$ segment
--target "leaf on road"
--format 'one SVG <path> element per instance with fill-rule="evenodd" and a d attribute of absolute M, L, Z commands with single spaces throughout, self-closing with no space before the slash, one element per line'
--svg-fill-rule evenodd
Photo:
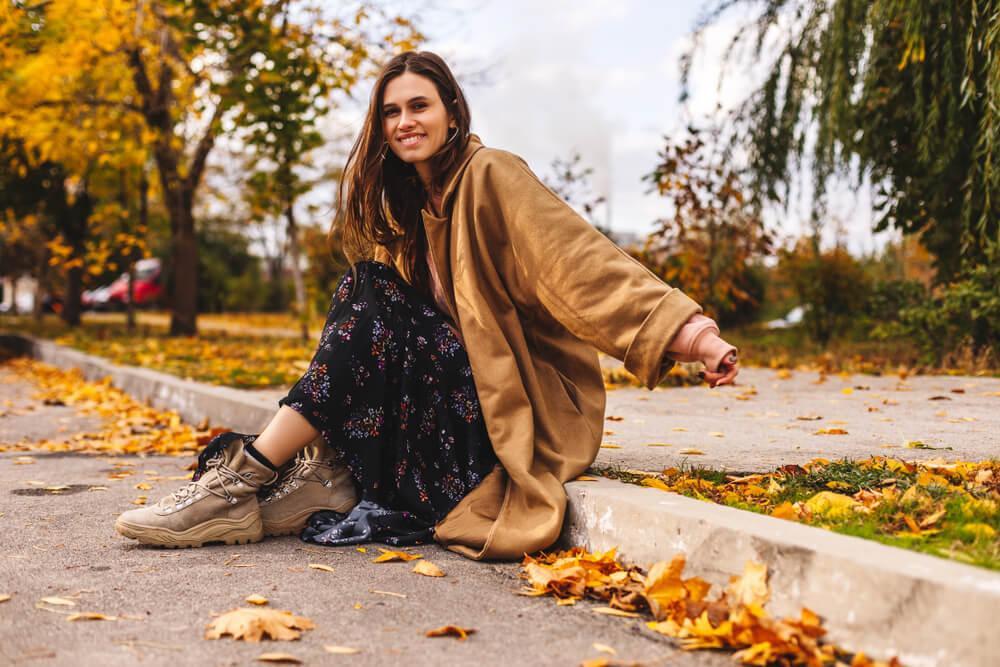
<path fill-rule="evenodd" d="M 679 454 L 684 455 L 704 455 L 703 451 L 696 449 L 692 449 L 683 449 L 679 451 Z"/>
<path fill-rule="evenodd" d="M 383 553 L 373 560 L 374 563 L 380 563 L 394 561 L 398 560 L 406 562 L 422 558 L 422 556 L 418 554 L 411 554 L 406 552 L 389 550 L 380 547 L 379 550 Z"/>
<path fill-rule="evenodd" d="M 797 420 L 806 421 L 814 421 L 823 419 L 823 417 L 818 415 L 803 415 L 795 417 Z"/>
<path fill-rule="evenodd" d="M 817 435 L 847 435 L 849 431 L 839 428 L 830 428 L 828 429 L 820 429 L 813 434 Z"/>
<path fill-rule="evenodd" d="M 588 481 L 598 481 L 597 477 L 585 475 L 581 475 L 570 481 L 581 481 L 579 482 Z"/>
<path fill-rule="evenodd" d="M 472 628 L 464 628 L 454 625 L 447 625 L 435 629 L 429 630 L 425 633 L 427 637 L 435 637 L 452 636 L 464 641 L 467 637 L 467 636 L 476 632 L 476 630 Z"/>
<path fill-rule="evenodd" d="M 313 563 L 309 563 L 308 566 L 309 568 L 327 572 L 335 572 L 334 568 L 328 565 L 322 564 Z"/>
<path fill-rule="evenodd" d="M 147 503 L 148 497 L 146 496 L 139 496 L 133 500 L 131 504 L 140 505 L 144 505 Z"/>
<path fill-rule="evenodd" d="M 290 611 L 265 608 L 238 608 L 220 615 L 207 624 L 204 639 L 217 639 L 229 634 L 235 640 L 258 642 L 264 637 L 276 640 L 294 640 L 300 638 L 302 630 L 314 629 L 315 625 L 310 619 L 292 614 Z"/>
<path fill-rule="evenodd" d="M 597 607 L 592 609 L 592 613 L 614 616 L 632 618 L 636 618 L 640 616 L 638 613 L 626 611 L 620 609 L 609 607 Z"/>
<path fill-rule="evenodd" d="M 118 617 L 112 616 L 108 616 L 104 614 L 96 612 L 76 612 L 66 617 L 66 621 L 91 620 L 118 620 Z"/>
<path fill-rule="evenodd" d="M 653 447 L 671 447 L 674 445 L 667 443 L 648 443 L 644 446 Z"/>
<path fill-rule="evenodd" d="M 360 653 L 360 649 L 352 647 L 333 645 L 324 645 L 323 647 L 326 652 L 333 654 L 347 655 Z"/>
<path fill-rule="evenodd" d="M 426 560 L 419 560 L 415 565 L 412 571 L 419 574 L 432 577 L 444 577 L 445 573 L 436 565 Z"/>
<path fill-rule="evenodd" d="M 302 660 L 293 655 L 286 653 L 271 652 L 265 653 L 257 657 L 257 661 L 265 662 L 291 664 L 302 664 Z"/>
<path fill-rule="evenodd" d="M 595 650 L 612 655 L 617 655 L 617 651 L 610 646 L 603 644 L 594 642 L 592 646 Z"/>
<path fill-rule="evenodd" d="M 265 597 L 256 593 L 245 598 L 245 602 L 256 605 L 264 605 L 268 604 L 269 600 Z"/>
<path fill-rule="evenodd" d="M 0 603 L 2 603 L 10 600 L 12 596 L 9 594 L 0 594 Z"/>
<path fill-rule="evenodd" d="M 45 597 L 40 599 L 40 602 L 45 603 L 50 605 L 67 606 L 76 606 L 76 602 L 65 598 L 53 596 Z"/>

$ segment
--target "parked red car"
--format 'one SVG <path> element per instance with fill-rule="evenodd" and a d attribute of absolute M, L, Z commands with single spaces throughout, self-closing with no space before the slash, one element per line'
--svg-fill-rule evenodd
<path fill-rule="evenodd" d="M 157 257 L 140 260 L 136 263 L 135 280 L 133 287 L 133 293 L 136 306 L 142 306 L 151 305 L 159 301 L 163 293 L 163 288 L 161 278 L 161 262 Z M 128 301 L 128 274 L 124 273 L 109 285 L 86 291 L 82 296 L 83 307 L 96 310 L 117 309 L 123 309 Z"/>

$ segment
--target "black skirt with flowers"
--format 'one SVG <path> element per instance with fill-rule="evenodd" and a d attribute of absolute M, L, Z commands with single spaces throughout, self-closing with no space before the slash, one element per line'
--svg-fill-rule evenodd
<path fill-rule="evenodd" d="M 382 540 L 391 544 L 406 543 L 407 535 L 428 534 L 433 527 L 498 464 L 481 411 L 466 350 L 439 310 L 401 277 L 394 268 L 379 262 L 364 260 L 345 273 L 335 290 L 317 350 L 307 370 L 278 404 L 295 409 L 317 429 L 353 475 L 363 507 L 379 507 L 385 520 L 372 522 L 387 529 L 382 535 L 376 529 L 370 539 L 379 539 L 389 533 L 403 540 Z M 323 530 L 340 517 L 314 515 L 302 538 L 323 544 Z"/>

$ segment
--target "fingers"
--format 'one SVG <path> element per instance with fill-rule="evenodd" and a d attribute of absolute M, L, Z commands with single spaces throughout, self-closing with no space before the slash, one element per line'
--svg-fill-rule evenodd
<path fill-rule="evenodd" d="M 704 371 L 704 378 L 709 384 L 709 386 L 713 388 L 720 385 L 733 384 L 735 379 L 739 372 L 740 367 L 738 362 L 732 365 L 722 365 L 719 371 L 715 372 L 708 370 Z"/>

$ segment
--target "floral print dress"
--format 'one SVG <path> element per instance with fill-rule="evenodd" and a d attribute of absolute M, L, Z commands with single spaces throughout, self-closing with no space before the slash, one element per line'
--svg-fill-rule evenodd
<path fill-rule="evenodd" d="M 350 471 L 359 491 L 360 507 L 377 507 L 383 512 L 381 525 L 392 526 L 392 535 L 404 537 L 388 543 L 405 543 L 406 535 L 427 537 L 438 522 L 499 463 L 488 435 L 464 345 L 447 317 L 400 276 L 395 268 L 377 261 L 359 262 L 342 277 L 334 293 L 318 347 L 306 372 L 277 404 L 290 406 L 308 420 L 320 433 Z M 323 527 L 332 525 L 330 516 L 314 516 L 301 537 L 323 544 Z"/>

